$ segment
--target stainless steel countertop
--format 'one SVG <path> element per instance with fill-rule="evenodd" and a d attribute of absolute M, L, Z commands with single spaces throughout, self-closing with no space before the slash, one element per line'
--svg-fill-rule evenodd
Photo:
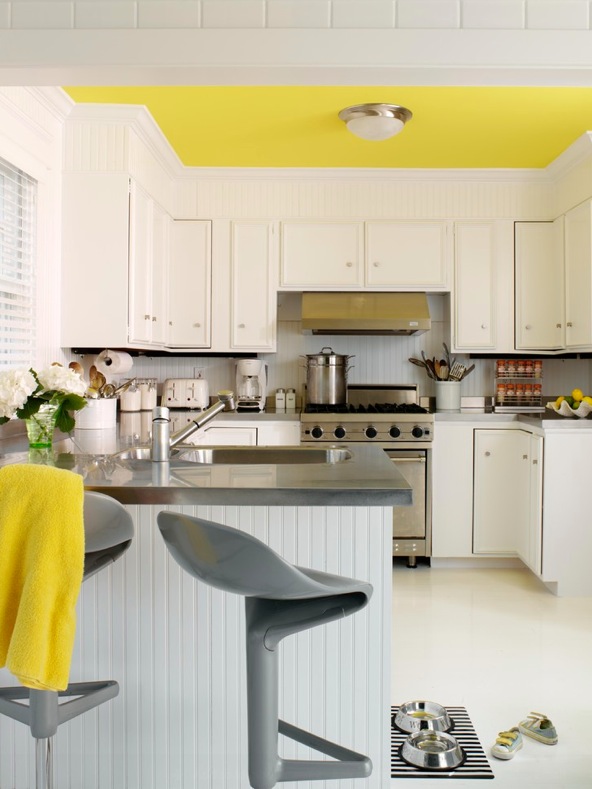
<path fill-rule="evenodd" d="M 113 457 L 113 446 L 108 453 L 85 450 L 90 446 L 96 447 L 102 431 L 76 431 L 76 436 L 56 441 L 51 451 L 27 451 L 25 439 L 13 439 L 10 451 L 5 447 L 0 448 L 0 465 L 35 462 L 49 464 L 75 471 L 84 477 L 86 489 L 105 493 L 125 504 L 260 505 L 329 506 L 381 506 L 408 505 L 412 503 L 411 488 L 381 448 L 372 445 L 340 444 L 349 448 L 352 458 L 336 464 L 209 465 L 177 460 L 168 463 L 122 460 Z M 117 441 L 118 448 L 125 448 L 114 435 L 108 438 Z"/>

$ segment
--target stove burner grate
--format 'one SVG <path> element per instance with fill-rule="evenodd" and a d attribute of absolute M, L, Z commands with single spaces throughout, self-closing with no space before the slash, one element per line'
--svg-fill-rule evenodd
<path fill-rule="evenodd" d="M 339 405 L 313 404 L 307 404 L 305 407 L 305 413 L 309 413 L 330 414 L 334 413 L 371 414 L 411 413 L 420 414 L 428 413 L 427 409 L 415 403 L 378 403 L 366 405 L 355 405 L 347 403 Z"/>

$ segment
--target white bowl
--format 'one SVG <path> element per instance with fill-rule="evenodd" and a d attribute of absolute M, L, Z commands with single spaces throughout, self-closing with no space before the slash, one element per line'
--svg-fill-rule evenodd
<path fill-rule="evenodd" d="M 564 399 L 558 408 L 555 403 L 548 402 L 546 405 L 547 408 L 565 417 L 571 417 L 586 418 L 592 411 L 592 406 L 585 402 L 581 402 L 577 409 L 572 409 Z"/>

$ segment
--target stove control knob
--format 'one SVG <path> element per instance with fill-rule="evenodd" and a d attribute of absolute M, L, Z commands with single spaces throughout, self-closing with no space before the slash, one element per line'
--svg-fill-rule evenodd
<path fill-rule="evenodd" d="M 401 434 L 401 433 L 400 429 L 396 426 L 392 426 L 389 431 L 389 435 L 393 438 L 398 438 Z"/>
<path fill-rule="evenodd" d="M 366 437 L 370 439 L 374 439 L 377 435 L 377 431 L 375 427 L 371 426 L 370 426 L 366 428 L 364 432 Z"/>
<path fill-rule="evenodd" d="M 323 430 L 320 426 L 316 426 L 311 429 L 311 436 L 316 439 L 320 439 L 323 435 Z"/>
<path fill-rule="evenodd" d="M 424 429 L 421 427 L 416 425 L 412 430 L 412 436 L 415 438 L 421 438 L 424 434 Z"/>
<path fill-rule="evenodd" d="M 340 439 L 340 440 L 344 438 L 346 434 L 346 431 L 344 427 L 340 425 L 340 426 L 336 427 L 334 431 L 334 434 L 335 438 Z"/>

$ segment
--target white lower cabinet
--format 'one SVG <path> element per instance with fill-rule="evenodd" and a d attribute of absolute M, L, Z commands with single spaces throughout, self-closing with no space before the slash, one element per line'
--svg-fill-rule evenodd
<path fill-rule="evenodd" d="M 208 445 L 229 446 L 284 446 L 300 444 L 300 422 L 296 420 L 259 420 L 255 418 L 233 423 L 211 423 L 189 437 L 188 443 Z M 171 411 L 171 429 L 173 433 L 191 423 L 195 415 L 190 412 L 179 412 Z"/>
<path fill-rule="evenodd" d="M 432 517 L 432 554 L 434 558 L 459 558 L 519 556 L 532 571 L 541 575 L 542 515 L 542 471 L 543 437 L 515 428 L 484 429 L 477 423 L 442 422 L 435 425 L 432 461 L 433 512 Z"/>
<path fill-rule="evenodd" d="M 496 429 L 488 430 L 476 429 L 474 439 L 474 500 L 473 523 L 473 552 L 477 555 L 518 555 L 531 561 L 532 550 L 530 546 L 532 437 L 527 431 Z"/>

